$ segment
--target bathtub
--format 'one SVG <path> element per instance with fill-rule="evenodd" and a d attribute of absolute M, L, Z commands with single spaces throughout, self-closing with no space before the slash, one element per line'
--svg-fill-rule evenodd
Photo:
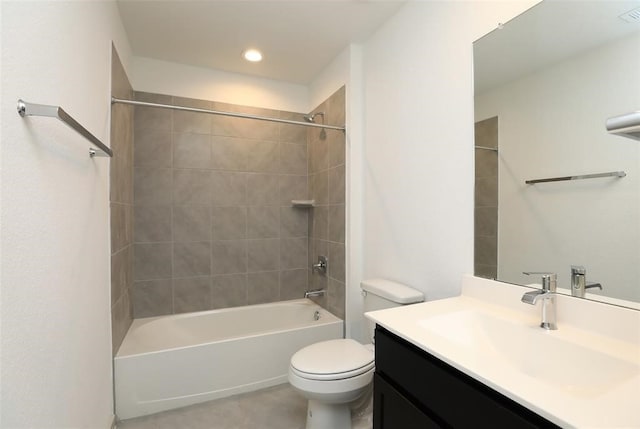
<path fill-rule="evenodd" d="M 119 419 L 126 419 L 259 389 L 286 382 L 290 357 L 299 349 L 315 342 L 343 337 L 343 321 L 307 299 L 301 299 L 274 303 L 139 319 L 134 320 L 114 360 L 114 377 L 116 413 Z"/>

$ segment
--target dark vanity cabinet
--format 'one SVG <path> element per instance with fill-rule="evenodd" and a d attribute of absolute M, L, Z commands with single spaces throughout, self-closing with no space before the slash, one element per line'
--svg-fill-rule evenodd
<path fill-rule="evenodd" d="M 376 330 L 375 345 L 376 372 L 374 378 L 374 429 L 475 428 L 557 428 L 557 426 L 526 408 L 431 355 L 405 340 L 378 326 Z"/>

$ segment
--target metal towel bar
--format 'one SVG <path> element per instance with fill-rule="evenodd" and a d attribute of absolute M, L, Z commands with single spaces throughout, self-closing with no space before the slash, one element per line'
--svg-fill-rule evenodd
<path fill-rule="evenodd" d="M 111 149 L 104 144 L 97 138 L 68 114 L 59 106 L 44 105 L 26 102 L 20 99 L 17 104 L 17 109 L 18 113 L 21 117 L 30 116 L 41 116 L 57 118 L 91 142 L 98 149 L 90 148 L 89 152 L 90 157 L 98 156 L 103 157 L 112 157 L 113 153 Z"/>
<path fill-rule="evenodd" d="M 611 172 L 591 174 L 582 175 L 568 176 L 549 178 L 542 179 L 528 180 L 525 181 L 526 184 L 531 184 L 549 182 L 565 181 L 586 179 L 608 177 L 616 177 L 621 178 L 626 176 L 626 173 L 623 171 L 614 171 L 616 172 Z"/>

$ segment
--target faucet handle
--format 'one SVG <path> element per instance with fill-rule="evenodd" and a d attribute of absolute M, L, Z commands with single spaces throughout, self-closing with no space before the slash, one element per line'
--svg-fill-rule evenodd
<path fill-rule="evenodd" d="M 571 265 L 571 272 L 572 276 L 577 275 L 586 275 L 586 268 L 583 266 Z"/>
<path fill-rule="evenodd" d="M 557 273 L 549 272 L 540 272 L 532 271 L 530 272 L 523 272 L 523 274 L 528 275 L 532 275 L 536 274 L 538 275 L 542 275 L 542 290 L 545 291 L 555 292 L 557 285 Z"/>

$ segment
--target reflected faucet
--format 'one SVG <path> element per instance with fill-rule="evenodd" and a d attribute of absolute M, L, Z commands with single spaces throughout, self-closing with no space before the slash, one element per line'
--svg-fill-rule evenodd
<path fill-rule="evenodd" d="M 527 275 L 536 274 L 542 274 L 542 289 L 527 292 L 522 296 L 521 301 L 534 306 L 539 300 L 542 300 L 542 319 L 540 327 L 546 330 L 557 330 L 556 317 L 556 300 L 557 274 L 545 272 L 522 272 Z"/>
<path fill-rule="evenodd" d="M 604 289 L 600 283 L 587 283 L 586 278 L 586 268 L 583 266 L 577 266 L 571 265 L 571 292 L 573 296 L 584 298 L 585 297 L 586 289 L 595 288 Z"/>

